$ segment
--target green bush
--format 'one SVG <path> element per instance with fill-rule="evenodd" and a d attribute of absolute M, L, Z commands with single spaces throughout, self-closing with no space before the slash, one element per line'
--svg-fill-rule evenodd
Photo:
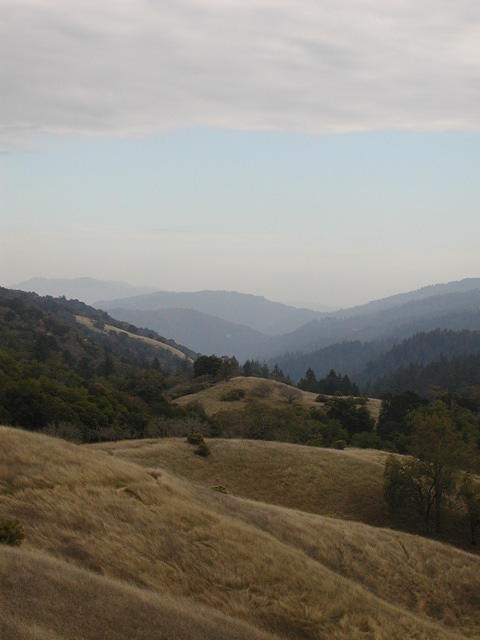
<path fill-rule="evenodd" d="M 338 440 L 333 443 L 333 448 L 336 449 L 341 450 L 345 449 L 345 448 L 347 444 L 345 440 Z"/>
<path fill-rule="evenodd" d="M 241 389 L 231 389 L 223 394 L 220 399 L 227 402 L 233 401 L 237 401 L 242 400 L 245 396 L 245 391 Z"/>
<path fill-rule="evenodd" d="M 220 493 L 227 494 L 228 492 L 226 488 L 222 485 L 218 485 L 211 487 L 212 490 Z"/>
<path fill-rule="evenodd" d="M 351 442 L 352 446 L 365 449 L 368 448 L 381 448 L 381 441 L 378 435 L 374 432 L 361 432 L 353 435 Z"/>
<path fill-rule="evenodd" d="M 187 435 L 187 442 L 192 445 L 200 445 L 205 442 L 202 434 L 197 432 L 193 432 Z"/>
<path fill-rule="evenodd" d="M 203 457 L 207 457 L 209 456 L 211 452 L 209 448 L 206 443 L 203 440 L 195 450 L 194 453 L 199 456 Z"/>
<path fill-rule="evenodd" d="M 320 394 L 316 397 L 315 402 L 321 403 L 325 403 L 329 400 L 328 396 L 325 396 L 324 394 Z"/>
<path fill-rule="evenodd" d="M 5 544 L 11 546 L 20 546 L 23 541 L 25 536 L 23 527 L 18 520 L 6 520 L 0 523 L 0 544 Z"/>

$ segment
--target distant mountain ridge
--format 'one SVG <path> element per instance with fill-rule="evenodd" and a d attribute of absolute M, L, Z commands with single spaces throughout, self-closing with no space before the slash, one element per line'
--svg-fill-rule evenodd
<path fill-rule="evenodd" d="M 410 292 L 402 293 L 376 300 L 371 301 L 365 304 L 338 310 L 332 313 L 338 317 L 350 317 L 358 315 L 365 315 L 397 307 L 410 302 L 418 301 L 447 294 L 467 292 L 480 288 L 480 278 L 466 278 L 459 281 L 452 281 L 448 283 L 442 283 L 426 286 Z"/>
<path fill-rule="evenodd" d="M 255 358 L 281 362 L 285 372 L 296 378 L 313 364 L 323 371 L 327 362 L 333 362 L 346 371 L 365 363 L 366 356 L 371 359 L 383 353 L 399 342 L 420 332 L 429 332 L 437 329 L 454 330 L 480 330 L 480 278 L 467 278 L 459 281 L 433 285 L 335 312 L 320 312 L 273 302 L 263 297 L 229 291 L 168 292 L 158 291 L 101 300 L 94 305 L 108 312 L 115 318 L 148 328 L 188 346 L 197 352 L 221 355 L 236 355 L 239 360 Z M 110 288 L 110 294 L 117 287 L 131 287 L 122 283 L 104 283 L 87 279 L 75 280 L 76 293 L 81 293 L 81 284 L 87 286 L 90 295 L 102 285 Z M 72 281 L 58 280 L 47 286 L 72 287 Z M 26 283 L 46 285 L 44 278 Z M 328 352 L 318 353 L 328 348 Z"/>
<path fill-rule="evenodd" d="M 269 339 L 268 348 L 270 357 L 288 352 L 308 353 L 338 343 L 349 341 L 369 342 L 375 340 L 381 340 L 393 342 L 409 337 L 420 331 L 430 331 L 436 329 L 448 329 L 457 330 L 466 329 L 475 330 L 480 329 L 480 288 L 464 292 L 450 293 L 414 300 L 389 308 L 384 308 L 374 313 L 341 316 L 329 314 L 321 319 L 312 321 L 289 334 Z"/>
<path fill-rule="evenodd" d="M 127 322 L 139 327 L 147 327 L 162 335 L 174 336 L 175 340 L 183 344 L 188 344 L 191 349 L 206 354 L 211 354 L 235 356 L 242 362 L 262 350 L 267 338 L 264 334 L 247 326 L 231 322 L 191 309 L 161 309 L 155 310 L 117 309 L 113 308 L 108 311 L 115 319 Z"/>
<path fill-rule="evenodd" d="M 105 299 L 109 299 L 118 297 L 131 296 L 155 291 L 155 289 L 148 287 L 139 287 L 120 281 L 104 281 L 88 277 L 74 278 L 53 278 L 35 277 L 11 286 L 11 289 L 34 292 L 42 296 L 49 295 L 55 297 L 60 297 L 64 296 L 70 299 L 77 299 L 90 305 L 100 298 Z"/>
<path fill-rule="evenodd" d="M 96 305 L 100 308 L 107 310 L 122 308 L 149 311 L 172 308 L 179 309 L 192 309 L 234 323 L 247 326 L 255 330 L 270 336 L 283 334 L 296 329 L 311 320 L 322 317 L 327 313 L 308 309 L 295 307 L 278 302 L 271 301 L 262 296 L 240 293 L 232 291 L 217 291 L 206 290 L 194 292 L 172 292 L 162 291 L 120 299 L 98 301 Z"/>

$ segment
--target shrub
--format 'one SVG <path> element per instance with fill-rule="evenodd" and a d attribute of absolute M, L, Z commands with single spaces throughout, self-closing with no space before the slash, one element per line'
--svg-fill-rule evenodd
<path fill-rule="evenodd" d="M 211 452 L 207 444 L 206 444 L 203 440 L 195 450 L 194 453 L 202 457 L 207 457 L 209 456 Z"/>
<path fill-rule="evenodd" d="M 361 432 L 353 435 L 351 444 L 356 447 L 365 449 L 370 448 L 374 449 L 377 448 L 381 448 L 381 441 L 379 437 L 376 433 L 372 432 Z"/>
<path fill-rule="evenodd" d="M 221 397 L 221 401 L 226 401 L 226 402 L 242 400 L 245 396 L 245 391 L 241 389 L 232 389 L 230 390 L 225 392 Z"/>
<path fill-rule="evenodd" d="M 222 485 L 218 485 L 211 487 L 212 490 L 220 493 L 227 494 L 228 492 L 226 488 Z"/>
<path fill-rule="evenodd" d="M 338 440 L 333 443 L 333 448 L 336 449 L 341 450 L 345 449 L 345 448 L 347 444 L 345 440 Z"/>
<path fill-rule="evenodd" d="M 289 386 L 282 386 L 279 391 L 280 395 L 286 400 L 288 404 L 292 404 L 298 401 L 301 401 L 303 396 L 300 390 L 292 386 L 288 385 Z"/>
<path fill-rule="evenodd" d="M 204 443 L 204 439 L 202 434 L 197 432 L 193 432 L 187 435 L 187 442 L 192 445 L 200 445 Z"/>
<path fill-rule="evenodd" d="M 324 394 L 320 394 L 316 397 L 315 402 L 321 403 L 325 403 L 329 400 L 328 396 L 325 396 Z"/>
<path fill-rule="evenodd" d="M 0 544 L 5 544 L 11 546 L 20 546 L 23 541 L 25 536 L 23 527 L 18 520 L 7 520 L 0 523 Z"/>

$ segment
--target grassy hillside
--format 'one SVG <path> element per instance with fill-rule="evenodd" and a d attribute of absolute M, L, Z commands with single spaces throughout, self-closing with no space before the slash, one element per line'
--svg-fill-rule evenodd
<path fill-rule="evenodd" d="M 55 558 L 46 553 L 0 548 L 1 597 L 0 602 L 0 632 L 2 640 L 107 640 L 198 640 L 243 640 L 248 637 L 254 640 L 274 640 L 274 637 L 251 626 L 220 614 L 213 609 L 194 604 L 187 600 L 159 594 L 132 586 L 126 582 L 104 577 Z"/>
<path fill-rule="evenodd" d="M 236 377 L 229 380 L 220 382 L 208 388 L 193 394 L 189 394 L 179 398 L 175 401 L 179 406 L 184 406 L 192 402 L 198 402 L 204 409 L 207 415 L 212 415 L 228 409 L 242 409 L 253 400 L 264 404 L 270 407 L 276 407 L 289 404 L 288 394 L 291 387 L 283 383 L 273 380 L 254 377 Z M 316 402 L 317 394 L 298 390 L 294 401 L 304 407 L 320 408 L 325 404 Z M 381 401 L 371 397 L 366 404 L 373 418 L 378 419 L 381 407 Z M 245 392 L 245 396 L 239 400 L 227 402 L 221 399 L 231 390 L 240 390 Z"/>
<path fill-rule="evenodd" d="M 226 616 L 255 627 L 259 631 L 244 630 L 244 638 L 262 638 L 261 632 L 273 634 L 274 638 L 303 639 L 480 638 L 480 558 L 451 547 L 402 533 L 224 495 L 175 476 L 163 468 L 144 468 L 100 451 L 17 430 L 0 428 L 0 518 L 17 517 L 25 524 L 26 542 L 19 551 L 0 553 L 0 603 L 10 602 L 12 590 L 16 597 L 1 619 L 5 638 L 54 640 L 80 637 L 79 628 L 73 629 L 80 616 L 85 630 L 81 637 L 130 637 L 127 630 L 139 627 L 138 637 L 179 639 L 172 608 L 180 611 L 182 629 L 193 629 L 188 638 L 220 637 Z M 101 629 L 125 623 L 124 635 L 101 635 Z M 213 607 L 220 615 L 207 622 L 197 606 Z M 163 615 L 171 627 L 163 636 L 154 623 Z M 227 626 L 223 638 L 242 637 L 237 625 Z M 191 449 L 184 449 L 185 468 L 197 461 Z M 210 459 L 198 461 L 207 465 L 215 458 L 215 450 Z M 100 632 L 95 636 L 91 626 L 97 624 Z"/>
<path fill-rule="evenodd" d="M 281 443 L 234 439 L 211 439 L 207 443 L 213 453 L 207 461 L 188 455 L 192 448 L 183 439 L 169 438 L 157 440 L 127 441 L 107 443 L 92 446 L 122 459 L 147 468 L 161 468 L 209 487 L 218 485 L 224 486 L 230 494 L 313 513 L 359 521 L 375 525 L 385 525 L 389 523 L 387 510 L 383 506 L 383 470 L 387 453 L 379 451 L 354 449 L 338 450 Z"/>
<path fill-rule="evenodd" d="M 163 342 L 157 338 L 153 338 L 128 331 L 124 328 L 114 326 L 110 324 L 103 324 L 103 328 L 96 328 L 94 319 L 80 315 L 76 315 L 75 318 L 78 323 L 92 330 L 101 332 L 105 334 L 115 334 L 121 336 L 125 336 L 133 340 L 139 341 L 142 343 L 159 350 L 166 351 L 170 353 L 181 360 L 186 360 L 193 363 L 193 359 L 177 348 L 166 342 Z"/>
<path fill-rule="evenodd" d="M 331 449 L 282 443 L 234 439 L 212 439 L 207 442 L 212 454 L 207 461 L 189 455 L 190 447 L 183 439 L 165 439 L 104 443 L 93 446 L 123 460 L 149 468 L 160 468 L 208 487 L 217 486 L 225 487 L 229 494 L 325 516 L 357 521 L 376 526 L 393 526 L 416 533 L 423 533 L 423 522 L 413 519 L 393 521 L 383 501 L 384 465 L 389 454 L 383 451 L 348 448 L 342 451 Z M 467 520 L 461 511 L 452 510 L 441 539 L 470 550 Z"/>

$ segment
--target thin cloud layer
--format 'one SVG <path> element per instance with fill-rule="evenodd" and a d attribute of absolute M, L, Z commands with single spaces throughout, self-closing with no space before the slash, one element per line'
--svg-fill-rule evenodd
<path fill-rule="evenodd" d="M 377 129 L 432 130 L 480 130 L 480 3 L 476 0 L 220 0 L 81 0 L 0 0 L 0 140 L 8 146 L 40 132 L 138 134 L 184 126 L 206 126 L 248 129 L 315 132 L 359 131 Z"/>

